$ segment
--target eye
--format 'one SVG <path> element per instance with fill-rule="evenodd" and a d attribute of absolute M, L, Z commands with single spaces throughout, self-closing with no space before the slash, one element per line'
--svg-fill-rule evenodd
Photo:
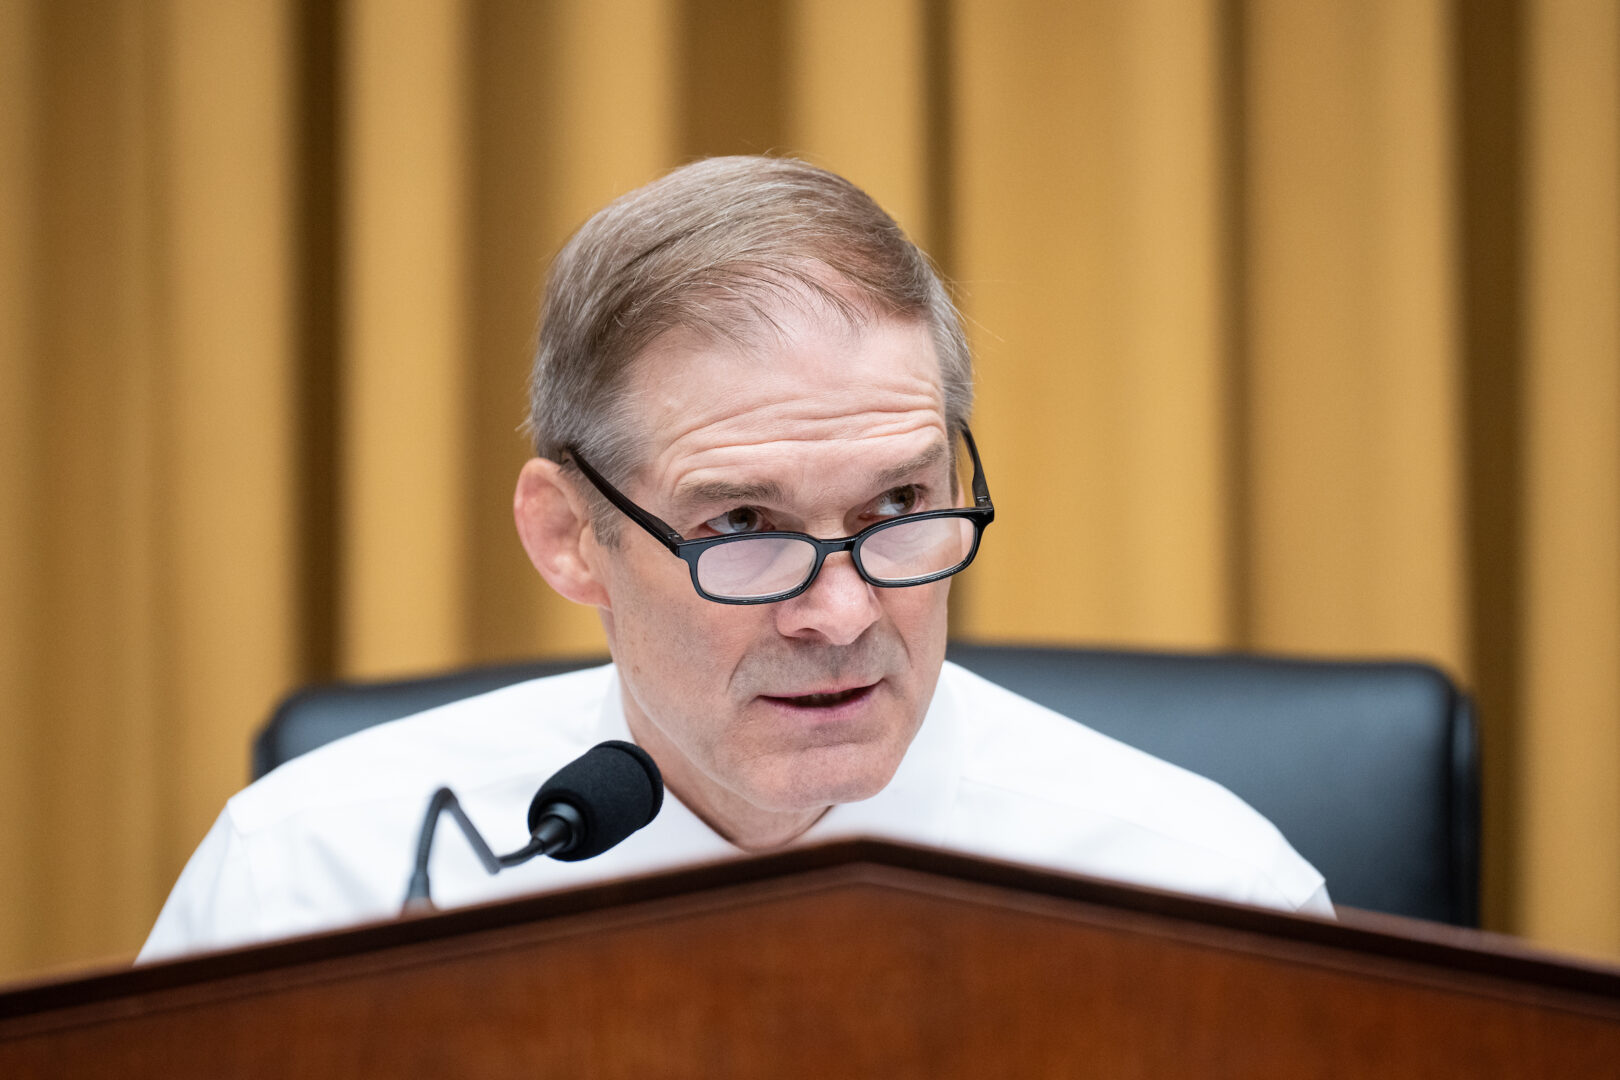
<path fill-rule="evenodd" d="M 732 509 L 705 522 L 705 526 L 720 535 L 730 535 L 761 531 L 765 528 L 764 516 L 757 508 L 744 506 Z"/>
<path fill-rule="evenodd" d="M 916 512 L 921 506 L 923 499 L 921 488 L 917 485 L 907 485 L 886 491 L 873 503 L 871 515 L 879 518 L 894 517 Z"/>

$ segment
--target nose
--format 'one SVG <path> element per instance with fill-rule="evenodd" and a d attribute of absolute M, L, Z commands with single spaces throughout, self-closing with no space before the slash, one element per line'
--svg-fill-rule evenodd
<path fill-rule="evenodd" d="M 804 593 L 776 605 L 778 630 L 785 636 L 835 645 L 848 645 L 860 637 L 882 614 L 875 588 L 860 577 L 849 553 L 840 552 L 827 557 L 816 578 Z"/>

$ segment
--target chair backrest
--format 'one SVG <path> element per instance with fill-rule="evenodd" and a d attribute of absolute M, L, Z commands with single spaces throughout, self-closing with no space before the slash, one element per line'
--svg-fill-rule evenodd
<path fill-rule="evenodd" d="M 1297 850 L 1325 875 L 1335 903 L 1473 927 L 1478 922 L 1479 800 L 1476 728 L 1470 701 L 1433 667 L 1411 663 L 1300 660 L 1250 655 L 1214 655 L 952 644 L 948 656 L 960 664 L 1070 718 L 1224 784 L 1276 824 Z M 517 682 L 602 662 L 593 658 L 487 667 L 422 679 L 316 687 L 299 691 L 283 701 L 254 743 L 254 777 L 316 746 L 375 724 Z"/>
<path fill-rule="evenodd" d="M 1478 925 L 1479 855 L 1479 791 L 1476 726 L 1471 702 L 1438 669 L 1415 663 L 1301 660 L 1249 655 L 1212 655 L 958 645 L 951 648 L 952 659 L 1013 690 L 1110 736 L 1221 783 L 1267 817 L 1325 877 L 1335 903 L 1467 926 Z"/>

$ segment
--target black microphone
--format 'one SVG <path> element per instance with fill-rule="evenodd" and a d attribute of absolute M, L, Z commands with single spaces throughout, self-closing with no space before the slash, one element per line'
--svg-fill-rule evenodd
<path fill-rule="evenodd" d="M 543 845 L 539 852 L 564 861 L 576 861 L 600 855 L 652 821 L 662 807 L 663 785 L 659 768 L 643 749 L 627 741 L 605 741 L 564 767 L 547 780 L 531 802 L 527 819 L 533 842 Z"/>
<path fill-rule="evenodd" d="M 419 837 L 416 861 L 404 903 L 404 913 L 433 909 L 427 866 L 437 823 L 442 812 L 449 810 L 487 871 L 492 875 L 543 854 L 569 862 L 600 855 L 652 821 L 662 807 L 663 783 L 657 766 L 646 752 L 632 743 L 613 740 L 600 743 L 547 779 L 532 801 L 527 815 L 532 840 L 522 848 L 505 855 L 496 855 L 482 838 L 449 788 L 441 787 L 432 795 Z"/>

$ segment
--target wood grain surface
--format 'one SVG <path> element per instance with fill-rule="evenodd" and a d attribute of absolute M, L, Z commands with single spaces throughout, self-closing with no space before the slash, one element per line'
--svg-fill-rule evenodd
<path fill-rule="evenodd" d="M 1563 962 L 1459 931 L 1440 936 L 1343 926 L 865 842 L 524 901 L 0 995 L 0 1076 L 232 1077 L 1063 1076 L 1136 1077 L 1620 1077 L 1620 973 Z"/>

